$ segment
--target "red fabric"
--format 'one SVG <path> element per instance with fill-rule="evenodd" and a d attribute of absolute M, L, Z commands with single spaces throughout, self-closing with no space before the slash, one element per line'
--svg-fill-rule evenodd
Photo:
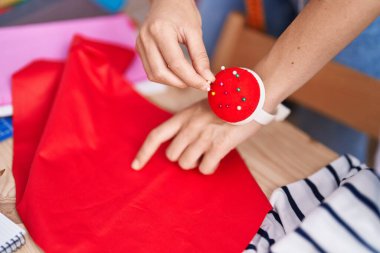
<path fill-rule="evenodd" d="M 255 77 L 251 73 L 244 69 L 236 67 L 231 68 L 227 68 L 216 74 L 216 80 L 211 85 L 211 89 L 208 94 L 208 100 L 211 108 L 218 117 L 227 122 L 236 123 L 244 120 L 250 116 L 256 109 L 260 98 L 260 90 L 259 85 Z M 238 76 L 232 74 L 235 70 Z"/>
<path fill-rule="evenodd" d="M 171 116 L 150 103 L 134 91 L 128 82 L 121 79 L 120 70 L 128 64 L 109 56 L 116 50 L 113 46 L 100 45 L 76 37 L 65 65 L 56 62 L 36 61 L 16 74 L 13 79 L 14 113 L 14 171 L 17 193 L 17 210 L 32 237 L 42 249 L 50 252 L 241 252 L 255 234 L 265 215 L 272 208 L 235 149 L 224 159 L 216 173 L 211 176 L 204 176 L 195 170 L 184 171 L 166 159 L 164 152 L 167 145 L 161 147 L 143 171 L 132 171 L 130 164 L 147 134 L 151 129 Z M 119 51 L 118 57 L 131 57 L 130 50 Z"/>

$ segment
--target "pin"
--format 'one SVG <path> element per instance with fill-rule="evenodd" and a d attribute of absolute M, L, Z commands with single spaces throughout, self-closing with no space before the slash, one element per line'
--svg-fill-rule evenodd
<path fill-rule="evenodd" d="M 211 94 L 213 96 L 215 96 L 216 92 L 215 94 L 215 91 L 212 91 Z"/>
<path fill-rule="evenodd" d="M 237 75 L 237 71 L 235 70 L 231 73 L 233 73 L 233 75 Z"/>
<path fill-rule="evenodd" d="M 235 89 L 238 91 L 236 92 L 240 92 L 241 89 L 239 87 Z"/>
<path fill-rule="evenodd" d="M 225 66 L 221 66 L 221 70 L 225 70 Z"/>
<path fill-rule="evenodd" d="M 243 108 L 241 106 L 237 106 L 237 110 L 239 111 Z"/>
<path fill-rule="evenodd" d="M 245 102 L 246 100 L 245 96 L 244 98 L 243 96 L 242 101 Z"/>

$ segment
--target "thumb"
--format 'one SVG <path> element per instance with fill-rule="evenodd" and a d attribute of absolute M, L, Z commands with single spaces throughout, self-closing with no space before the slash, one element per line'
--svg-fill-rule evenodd
<path fill-rule="evenodd" d="M 210 69 L 210 65 L 208 56 L 203 42 L 202 35 L 201 31 L 191 31 L 187 33 L 186 34 L 186 40 L 189 53 L 193 65 L 198 74 L 199 74 L 204 78 L 209 81 L 213 82 L 215 80 L 215 76 L 213 74 Z"/>

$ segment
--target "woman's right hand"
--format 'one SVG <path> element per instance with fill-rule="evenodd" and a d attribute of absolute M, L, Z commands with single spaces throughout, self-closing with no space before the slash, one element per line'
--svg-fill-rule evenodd
<path fill-rule="evenodd" d="M 209 89 L 209 81 L 214 82 L 215 78 L 210 69 L 209 61 L 202 37 L 201 18 L 194 0 L 153 0 L 150 11 L 146 20 L 142 26 L 136 43 L 136 47 L 142 61 L 149 80 L 180 88 L 189 87 L 205 90 Z M 184 44 L 187 48 L 192 62 L 187 61 L 179 45 Z"/>

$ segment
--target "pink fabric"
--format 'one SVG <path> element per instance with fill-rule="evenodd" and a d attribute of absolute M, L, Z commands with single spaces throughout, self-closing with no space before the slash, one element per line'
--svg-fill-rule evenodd
<path fill-rule="evenodd" d="M 65 21 L 10 27 L 0 29 L 0 43 L 1 47 L 0 54 L 0 106 L 11 105 L 11 78 L 12 74 L 20 69 L 30 62 L 37 58 L 41 59 L 60 60 L 65 59 L 72 38 L 74 34 L 79 34 L 87 36 L 112 43 L 134 48 L 136 36 L 136 31 L 130 19 L 124 15 L 114 15 L 110 16 Z M 131 66 L 126 73 L 127 78 L 134 82 L 147 79 L 144 69 L 140 60 L 136 57 Z"/>

